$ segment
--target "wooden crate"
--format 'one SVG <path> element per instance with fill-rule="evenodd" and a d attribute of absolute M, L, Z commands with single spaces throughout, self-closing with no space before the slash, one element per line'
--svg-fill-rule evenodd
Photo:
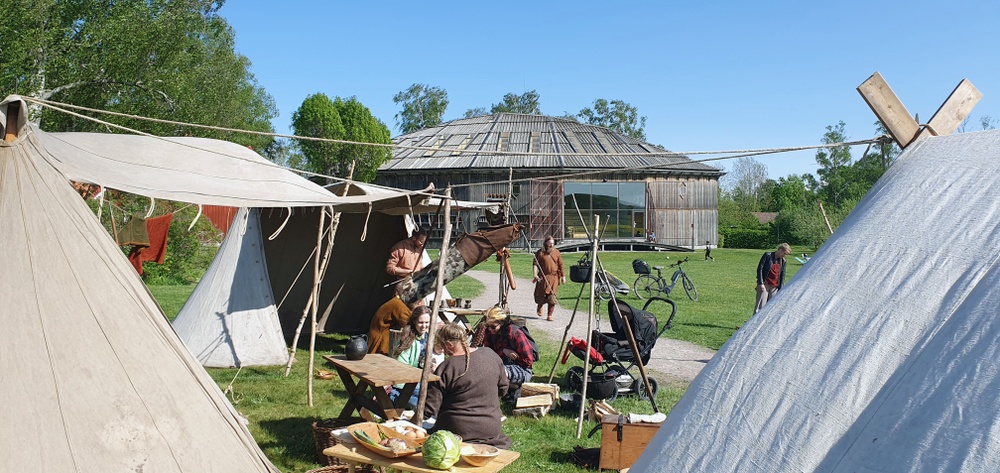
<path fill-rule="evenodd" d="M 607 415 L 602 418 L 602 439 L 599 464 L 600 469 L 606 469 L 619 470 L 631 467 L 635 461 L 646 447 L 659 428 L 661 424 L 645 423 L 627 423 L 628 417 L 624 416 L 623 421 L 620 425 L 620 437 L 619 433 L 619 415 Z"/>

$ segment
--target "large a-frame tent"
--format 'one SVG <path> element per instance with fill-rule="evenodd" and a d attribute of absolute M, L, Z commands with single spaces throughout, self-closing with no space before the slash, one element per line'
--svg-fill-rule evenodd
<path fill-rule="evenodd" d="M 123 254 L 68 182 L 72 179 L 164 199 L 220 205 L 251 206 L 359 205 L 368 208 L 370 197 L 339 198 L 300 177 L 279 168 L 242 146 L 213 140 L 77 133 L 45 133 L 27 123 L 24 101 L 14 95 L 0 103 L 0 124 L 14 140 L 0 143 L 0 312 L 2 355 L 0 359 L 0 399 L 4 406 L 0 431 L 0 471 L 199 472 L 275 472 L 229 402 L 177 336 Z"/>
<path fill-rule="evenodd" d="M 240 211 L 213 262 L 172 323 L 178 335 L 205 366 L 218 367 L 268 365 L 284 365 L 288 359 L 287 340 L 291 339 L 303 314 L 311 292 L 311 271 L 317 252 L 315 247 L 320 215 L 315 209 L 295 209 L 290 216 L 285 209 L 253 209 Z M 320 294 L 318 329 L 329 332 L 354 333 L 366 331 L 376 309 L 392 296 L 392 288 L 386 286 L 395 279 L 385 273 L 384 264 L 391 246 L 407 236 L 412 223 L 411 213 L 435 212 L 439 206 L 439 198 L 423 198 L 417 194 L 355 182 L 348 187 L 347 195 L 378 199 L 379 211 L 343 213 L 336 235 L 329 268 L 323 279 Z M 493 204 L 456 201 L 453 208 L 463 209 L 489 207 Z M 331 191 L 339 195 L 343 189 L 334 186 Z M 425 265 L 430 261 L 425 252 Z"/>
<path fill-rule="evenodd" d="M 1000 301 L 1000 130 L 928 138 L 909 146 L 823 247 L 765 309 L 738 331 L 701 372 L 633 467 L 636 472 L 814 472 L 997 471 L 1000 460 L 1000 368 L 1000 317 L 996 316 Z"/>

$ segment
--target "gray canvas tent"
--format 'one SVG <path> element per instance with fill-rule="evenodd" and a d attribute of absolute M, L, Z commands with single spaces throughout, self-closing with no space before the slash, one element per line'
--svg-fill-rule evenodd
<path fill-rule="evenodd" d="M 735 334 L 701 372 L 633 467 L 634 471 L 772 472 L 779 471 L 841 472 L 996 471 L 1000 461 L 1000 369 L 1000 320 L 996 313 L 1000 303 L 1000 175 L 996 171 L 1000 156 L 1000 130 L 928 138 L 909 146 L 828 241 L 766 308 Z"/>
<path fill-rule="evenodd" d="M 27 110 L 20 98 L 12 96 L 0 103 L 0 120 L 5 132 L 18 135 L 12 142 L 0 142 L 0 298 L 3 302 L 0 367 L 0 397 L 5 407 L 0 429 L 0 471 L 201 472 L 214 471 L 275 472 L 222 392 L 180 341 L 131 265 L 70 184 L 69 178 L 154 197 L 207 204 L 264 207 L 318 205 L 368 208 L 373 200 L 366 196 L 341 198 L 274 165 L 242 146 L 213 140 L 76 133 L 45 133 L 26 123 Z"/>

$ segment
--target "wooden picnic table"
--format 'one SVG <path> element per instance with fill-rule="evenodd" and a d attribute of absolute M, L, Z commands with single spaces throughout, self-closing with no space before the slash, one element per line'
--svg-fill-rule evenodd
<path fill-rule="evenodd" d="M 348 360 L 345 355 L 323 356 L 337 371 L 348 393 L 348 400 L 337 419 L 345 420 L 351 418 L 354 411 L 363 407 L 387 420 L 399 419 L 422 375 L 422 370 L 381 354 L 367 354 L 362 360 Z M 394 404 L 390 398 L 384 387 L 398 384 L 404 385 Z M 428 382 L 437 381 L 440 377 L 432 373 L 428 376 Z"/>
<path fill-rule="evenodd" d="M 450 323 L 457 323 L 465 327 L 467 331 L 471 331 L 472 325 L 468 320 L 468 316 L 473 315 L 482 315 L 485 313 L 485 309 L 471 309 L 449 308 L 443 308 L 439 311 L 439 315 L 442 321 Z"/>
<path fill-rule="evenodd" d="M 439 473 L 443 471 L 425 466 L 421 453 L 398 458 L 391 458 L 385 457 L 371 451 L 357 443 L 348 442 L 346 443 L 339 443 L 323 450 L 323 454 L 337 458 L 349 465 L 349 473 L 354 473 L 357 465 L 362 464 L 386 467 L 400 471 L 422 473 Z M 455 473 L 494 473 L 501 470 L 521 456 L 518 452 L 500 449 L 500 453 L 491 461 L 485 465 L 477 467 L 460 460 L 448 471 Z"/>

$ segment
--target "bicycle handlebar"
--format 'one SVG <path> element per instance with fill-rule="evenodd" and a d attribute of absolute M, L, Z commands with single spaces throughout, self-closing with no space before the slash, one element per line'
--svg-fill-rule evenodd
<path fill-rule="evenodd" d="M 682 260 L 678 260 L 678 262 L 670 265 L 667 267 L 676 267 L 681 265 L 681 264 L 689 261 L 689 257 L 686 257 Z"/>

